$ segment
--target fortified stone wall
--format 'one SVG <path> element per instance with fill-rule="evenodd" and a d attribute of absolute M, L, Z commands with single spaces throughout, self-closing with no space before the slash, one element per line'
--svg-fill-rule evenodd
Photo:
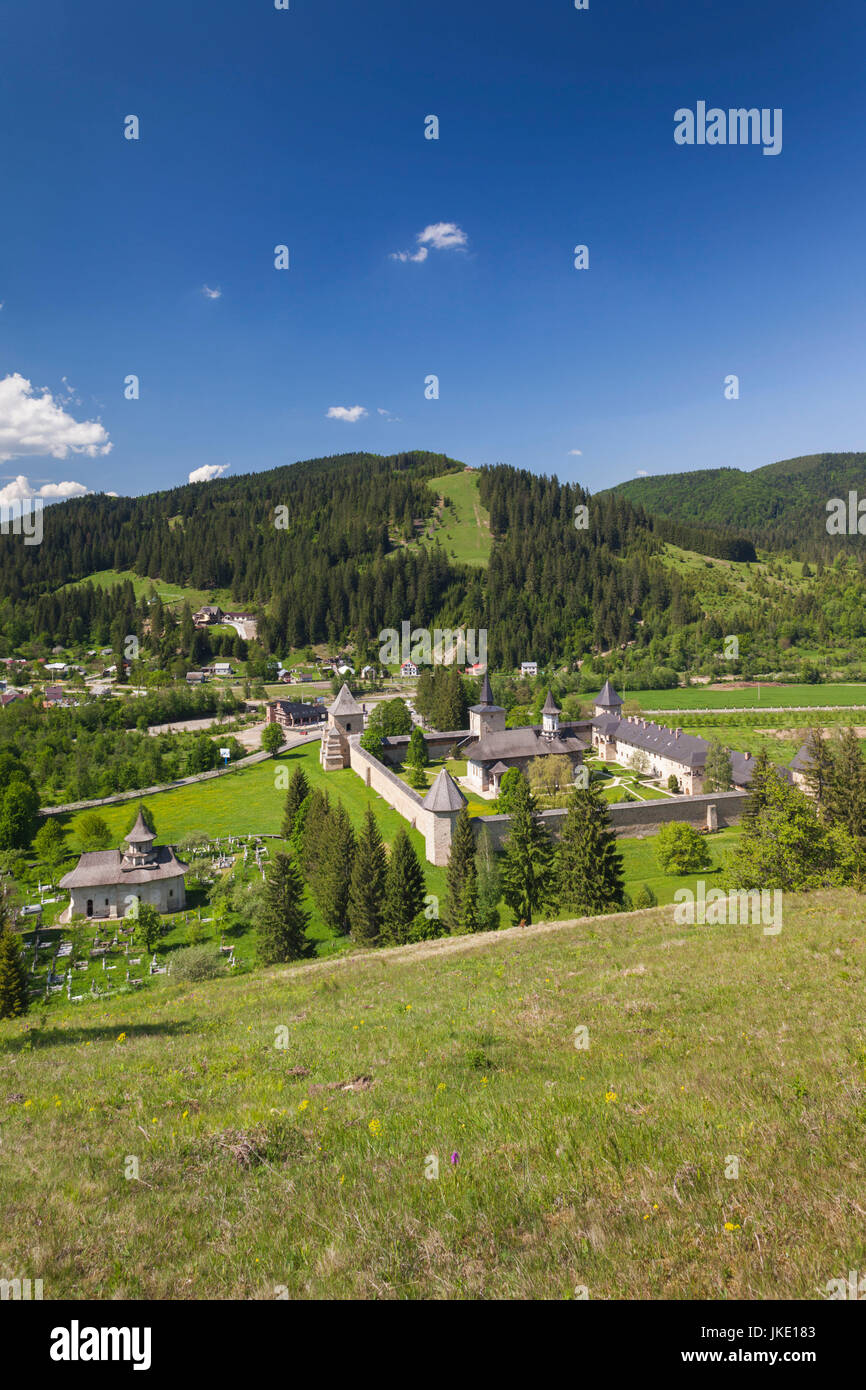
<path fill-rule="evenodd" d="M 615 834 L 639 837 L 655 833 L 662 824 L 674 822 L 688 823 L 698 828 L 722 828 L 738 823 L 748 796 L 748 792 L 734 791 L 635 803 L 614 803 L 608 807 Z M 505 814 L 473 818 L 472 825 L 477 837 L 482 827 L 487 829 L 494 849 L 501 849 L 510 825 L 510 817 Z M 558 838 L 567 811 L 563 809 L 543 811 L 539 817 L 554 839 Z"/>

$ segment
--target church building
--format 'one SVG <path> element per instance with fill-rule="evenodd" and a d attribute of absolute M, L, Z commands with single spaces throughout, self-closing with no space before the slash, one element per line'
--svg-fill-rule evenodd
<path fill-rule="evenodd" d="M 81 915 L 90 919 L 121 918 L 127 914 L 135 899 L 153 906 L 162 914 L 183 910 L 185 903 L 185 873 L 189 867 L 177 858 L 171 846 L 154 846 L 155 836 L 139 811 L 135 824 L 127 836 L 124 851 L 112 850 L 83 853 L 75 868 L 61 879 L 59 887 L 71 891 L 70 903 L 59 918 L 60 922 L 68 922 L 73 915 Z"/>
<path fill-rule="evenodd" d="M 460 744 L 460 750 L 467 758 L 466 784 L 484 793 L 498 795 L 502 776 L 513 766 L 526 773 L 533 759 L 555 755 L 569 757 L 574 775 L 590 745 L 569 726 L 560 727 L 559 710 L 549 690 L 542 712 L 542 725 L 506 729 L 506 710 L 494 704 L 489 679 L 485 673 L 479 704 L 470 708 L 470 739 Z"/>

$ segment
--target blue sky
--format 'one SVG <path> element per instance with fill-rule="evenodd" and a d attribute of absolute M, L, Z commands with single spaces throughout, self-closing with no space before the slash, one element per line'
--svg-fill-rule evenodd
<path fill-rule="evenodd" d="M 581 12 L 568 0 L 441 0 L 429 5 L 397 0 L 293 0 L 287 12 L 267 0 L 11 3 L 5 6 L 0 121 L 4 206 L 0 233 L 0 489 L 22 474 L 32 490 L 70 480 L 88 489 L 135 493 L 178 484 L 198 470 L 244 472 L 347 450 L 438 449 L 473 464 L 502 461 L 601 487 L 645 473 L 724 465 L 750 468 L 799 453 L 866 447 L 863 253 L 866 17 L 861 3 L 592 0 Z M 677 146 L 673 112 L 703 100 L 710 106 L 783 109 L 783 151 L 774 157 L 753 146 Z M 425 259 L 400 260 L 431 227 Z M 589 270 L 573 269 L 574 245 L 589 246 Z M 124 140 L 124 117 L 139 116 L 140 140 Z M 274 269 L 275 245 L 289 246 L 290 270 Z M 140 377 L 140 400 L 124 399 L 124 378 Z M 439 117 L 440 140 L 424 139 L 424 118 Z M 740 399 L 724 399 L 727 375 L 739 376 Z M 439 400 L 425 399 L 425 378 L 439 377 Z M 367 413 L 352 421 L 327 415 L 356 406 Z"/>

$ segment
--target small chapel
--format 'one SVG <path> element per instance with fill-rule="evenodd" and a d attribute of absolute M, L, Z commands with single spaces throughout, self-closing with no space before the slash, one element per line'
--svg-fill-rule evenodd
<path fill-rule="evenodd" d="M 172 846 L 155 846 L 155 836 L 140 808 L 135 823 L 126 837 L 124 850 L 109 850 L 83 853 L 74 869 L 60 880 L 60 887 L 70 892 L 70 903 L 60 916 L 60 922 L 68 922 L 72 916 L 79 915 L 92 919 L 125 917 L 135 900 L 152 905 L 162 914 L 180 911 L 185 907 L 185 873 L 189 867 L 177 858 Z"/>

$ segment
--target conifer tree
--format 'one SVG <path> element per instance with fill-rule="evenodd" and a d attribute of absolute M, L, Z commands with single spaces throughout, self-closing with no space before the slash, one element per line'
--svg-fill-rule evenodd
<path fill-rule="evenodd" d="M 299 870 L 291 857 L 282 852 L 275 855 L 266 878 L 264 904 L 258 922 L 258 950 L 261 961 L 265 964 L 283 963 L 300 959 L 309 953 L 310 947 L 306 934 L 309 917 L 303 906 L 303 884 Z"/>
<path fill-rule="evenodd" d="M 741 819 L 741 828 L 744 832 L 758 821 L 769 800 L 770 786 L 778 776 L 776 768 L 770 759 L 766 747 L 762 746 L 759 750 L 754 762 L 747 800 L 744 804 Z"/>
<path fill-rule="evenodd" d="M 325 822 L 323 842 L 318 853 L 313 892 L 323 919 L 332 930 L 345 935 L 349 929 L 348 906 L 352 869 L 356 847 L 355 836 L 347 812 L 339 800 Z"/>
<path fill-rule="evenodd" d="M 453 934 L 461 931 L 462 900 L 464 885 L 468 873 L 475 870 L 475 842 L 468 807 L 464 805 L 458 814 L 455 825 L 446 875 L 447 893 L 444 916 L 447 927 Z"/>
<path fill-rule="evenodd" d="M 826 810 L 828 795 L 833 781 L 834 769 L 834 761 L 830 746 L 821 727 L 817 726 L 810 730 L 806 745 L 807 751 L 810 761 L 804 772 L 806 784 L 822 810 Z"/>
<path fill-rule="evenodd" d="M 319 858 L 324 844 L 327 824 L 331 811 L 330 801 L 327 794 L 315 789 L 310 795 L 304 820 L 299 862 L 307 881 L 312 887 Z"/>
<path fill-rule="evenodd" d="M 488 831 L 485 829 L 480 832 L 476 845 L 476 857 L 479 931 L 493 931 L 499 929 L 499 903 L 501 896 L 501 876 Z"/>
<path fill-rule="evenodd" d="M 472 934 L 481 930 L 478 902 L 478 888 L 477 865 L 474 857 L 468 864 L 462 888 L 460 909 L 459 928 L 460 933 Z"/>
<path fill-rule="evenodd" d="M 309 784 L 303 768 L 299 766 L 294 770 L 287 789 L 281 831 L 282 836 L 286 841 L 292 838 L 295 827 L 295 819 L 302 803 L 309 793 Z"/>
<path fill-rule="evenodd" d="M 528 925 L 534 916 L 551 898 L 552 886 L 552 847 L 547 833 L 535 817 L 536 805 L 525 777 L 521 776 L 520 784 L 516 784 L 512 796 L 511 825 L 505 842 L 502 868 L 503 894 L 506 902 L 512 911 L 515 923 L 523 921 Z"/>
<path fill-rule="evenodd" d="M 378 942 L 382 931 L 382 916 L 386 866 L 386 853 L 374 814 L 368 806 L 362 830 L 359 835 L 351 879 L 349 901 L 349 918 L 352 940 L 371 947 Z"/>
<path fill-rule="evenodd" d="M 382 936 L 394 944 L 401 944 L 411 939 L 413 924 L 425 907 L 425 885 L 424 872 L 405 829 L 399 828 L 391 847 L 385 878 L 384 897 L 382 917 Z"/>
<path fill-rule="evenodd" d="M 616 909 L 622 903 L 624 887 L 622 857 L 616 846 L 616 837 L 612 828 L 608 808 L 597 783 L 590 782 L 587 788 L 575 790 L 571 796 L 554 858 L 555 895 L 558 910 L 575 915 L 596 915 Z"/>
<path fill-rule="evenodd" d="M 0 1018 L 18 1017 L 28 1012 L 29 1002 L 25 970 L 21 955 L 20 939 L 8 919 L 8 914 L 4 903 L 0 899 Z"/>
<path fill-rule="evenodd" d="M 855 730 L 850 727 L 839 731 L 833 750 L 832 769 L 829 785 L 827 789 L 827 810 L 832 819 L 846 828 L 858 840 L 866 838 L 866 763 L 861 755 L 859 742 Z"/>

